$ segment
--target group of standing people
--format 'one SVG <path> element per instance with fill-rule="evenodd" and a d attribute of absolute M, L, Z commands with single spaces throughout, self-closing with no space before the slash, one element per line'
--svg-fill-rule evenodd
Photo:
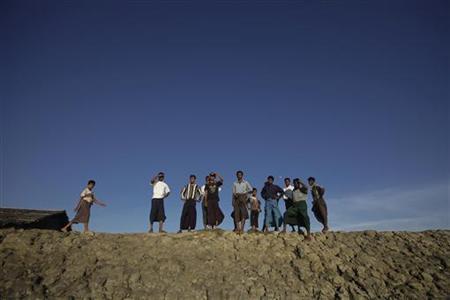
<path fill-rule="evenodd" d="M 204 227 L 214 229 L 224 221 L 224 215 L 219 206 L 219 193 L 223 184 L 223 177 L 217 173 L 212 173 L 205 177 L 205 185 L 199 186 L 196 181 L 197 179 L 195 175 L 190 175 L 188 184 L 181 189 L 180 198 L 184 202 L 180 220 L 180 231 L 185 230 L 191 231 L 196 228 L 197 215 L 196 206 L 197 202 L 201 202 Z M 152 178 L 150 183 L 153 187 L 153 193 L 152 202 L 149 219 L 149 232 L 153 232 L 153 223 L 159 222 L 159 232 L 165 232 L 163 228 L 166 218 L 164 206 L 164 199 L 168 197 L 170 193 L 170 187 L 164 182 L 165 174 L 162 171 Z"/>
<path fill-rule="evenodd" d="M 312 200 L 312 211 L 317 219 L 323 226 L 322 232 L 329 231 L 327 207 L 324 197 L 325 189 L 317 184 L 314 177 L 308 177 L 308 186 L 298 178 L 294 178 L 292 186 L 290 177 L 284 179 L 284 189 L 275 184 L 273 176 L 268 176 L 260 195 L 264 200 L 264 220 L 262 230 L 267 233 L 272 226 L 277 231 L 285 232 L 288 224 L 294 232 L 296 226 L 299 233 L 303 233 L 302 228 L 306 228 L 306 238 L 310 240 L 310 221 L 307 208 L 307 198 L 309 189 L 311 190 Z M 180 197 L 183 202 L 183 207 L 180 220 L 180 233 L 184 230 L 190 231 L 195 230 L 197 221 L 197 202 L 201 203 L 204 229 L 215 229 L 222 223 L 225 217 L 219 205 L 220 199 L 219 195 L 224 181 L 222 175 L 212 171 L 205 179 L 205 184 L 200 186 L 195 175 L 190 175 L 189 181 L 181 190 Z M 231 216 L 234 222 L 234 231 L 239 234 L 244 233 L 246 220 L 250 219 L 251 231 L 259 231 L 259 215 L 262 211 L 257 189 L 244 179 L 243 171 L 236 171 L 236 180 L 232 186 L 232 205 L 233 209 Z M 171 193 L 170 189 L 165 180 L 164 172 L 160 172 L 150 180 L 153 191 L 149 221 L 149 232 L 154 232 L 154 222 L 159 222 L 159 232 L 164 232 L 164 223 L 166 219 L 164 201 Z M 90 231 L 88 226 L 91 206 L 95 204 L 106 207 L 106 204 L 95 197 L 93 190 L 95 186 L 95 180 L 89 180 L 87 186 L 82 192 L 75 210 L 76 214 L 74 218 L 60 230 L 67 231 L 72 224 L 83 223 L 85 232 Z M 285 203 L 285 211 L 282 215 L 278 204 L 281 198 Z"/>
<path fill-rule="evenodd" d="M 314 177 L 308 177 L 308 186 L 298 178 L 294 178 L 292 186 L 290 177 L 283 180 L 286 187 L 282 188 L 275 184 L 273 175 L 268 177 L 260 194 L 264 201 L 264 220 L 262 230 L 267 233 L 272 226 L 277 231 L 286 232 L 286 228 L 289 224 L 294 232 L 298 226 L 298 232 L 303 233 L 300 227 L 306 228 L 306 238 L 310 240 L 310 221 L 307 209 L 307 196 L 310 187 L 313 200 L 312 210 L 316 218 L 323 226 L 322 232 L 329 231 L 327 206 L 324 197 L 325 189 L 317 184 Z M 195 230 L 197 214 L 196 207 L 197 202 L 201 203 L 204 229 L 214 229 L 222 223 L 225 217 L 219 205 L 220 200 L 219 193 L 223 184 L 223 177 L 219 174 L 214 172 L 205 177 L 205 184 L 201 186 L 197 184 L 195 175 L 190 175 L 188 184 L 180 192 L 181 200 L 184 202 L 180 220 L 180 233 L 184 230 Z M 259 231 L 258 221 L 261 210 L 261 202 L 258 198 L 257 189 L 252 187 L 250 183 L 244 179 L 243 171 L 236 171 L 236 180 L 232 185 L 232 205 L 233 209 L 231 216 L 234 222 L 234 231 L 240 235 L 244 232 L 246 220 L 250 219 L 251 231 Z M 170 193 L 168 185 L 164 182 L 165 174 L 161 172 L 152 178 L 151 183 L 153 190 L 152 204 L 150 214 L 150 225 L 149 232 L 153 232 L 153 222 L 159 222 L 159 232 L 164 232 L 163 225 L 166 218 L 164 211 L 164 199 L 168 197 Z M 279 206 L 279 199 L 284 199 L 286 211 L 282 215 Z"/>

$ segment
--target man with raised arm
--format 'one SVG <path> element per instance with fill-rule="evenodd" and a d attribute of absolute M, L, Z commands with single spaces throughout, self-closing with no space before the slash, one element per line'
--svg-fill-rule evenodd
<path fill-rule="evenodd" d="M 208 182 L 205 186 L 204 200 L 207 204 L 207 228 L 216 229 L 222 222 L 224 218 L 223 212 L 221 210 L 219 204 L 220 199 L 219 198 L 219 189 L 223 184 L 223 177 L 216 172 L 212 172 L 208 177 Z"/>
<path fill-rule="evenodd" d="M 169 186 L 164 182 L 165 176 L 164 172 L 160 172 L 151 179 L 150 184 L 153 188 L 153 192 L 151 208 L 149 220 L 149 232 L 152 233 L 153 231 L 153 222 L 159 222 L 159 233 L 165 233 L 163 226 L 166 219 L 165 211 L 164 206 L 164 199 L 168 197 L 170 193 Z"/>

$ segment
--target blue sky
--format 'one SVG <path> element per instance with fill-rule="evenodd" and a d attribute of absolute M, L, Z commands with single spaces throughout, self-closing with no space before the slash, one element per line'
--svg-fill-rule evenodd
<path fill-rule="evenodd" d="M 133 232 L 146 230 L 151 197 L 150 176 L 164 170 L 173 193 L 166 203 L 169 230 L 177 231 L 182 204 L 178 194 L 192 172 L 202 180 L 209 171 L 217 171 L 225 177 L 221 205 L 227 216 L 231 213 L 231 187 L 236 169 L 243 169 L 249 182 L 260 190 L 267 175 L 274 175 L 280 185 L 284 176 L 306 178 L 312 175 L 326 188 L 331 228 L 343 230 L 375 229 L 418 230 L 433 228 L 449 228 L 449 23 L 449 3 L 445 1 L 278 1 L 243 2 L 147 1 L 76 2 L 60 1 L 4 1 L 0 4 L 1 72 L 1 200 L 3 206 L 46 209 L 67 209 L 71 218 L 78 196 L 89 178 L 96 179 L 96 195 L 109 204 L 106 208 L 94 207 L 91 226 L 96 231 Z M 223 227 L 232 228 L 232 221 L 228 216 Z M 313 220 L 313 230 L 320 229 L 319 224 Z"/>

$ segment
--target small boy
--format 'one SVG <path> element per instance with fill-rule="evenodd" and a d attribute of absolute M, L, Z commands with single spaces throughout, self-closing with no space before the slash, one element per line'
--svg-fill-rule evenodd
<path fill-rule="evenodd" d="M 96 183 L 94 180 L 89 180 L 87 186 L 80 195 L 80 198 L 76 207 L 74 210 L 76 213 L 75 217 L 66 225 L 61 229 L 63 232 L 67 232 L 68 228 L 73 224 L 83 223 L 84 228 L 83 232 L 89 232 L 89 225 L 88 227 L 90 216 L 90 211 L 91 207 L 94 203 L 104 207 L 106 204 L 98 199 L 94 196 L 93 189 Z"/>
<path fill-rule="evenodd" d="M 258 231 L 259 223 L 258 225 L 259 214 L 261 211 L 261 204 L 259 200 L 257 198 L 257 189 L 253 188 L 251 197 L 250 198 L 250 212 L 251 210 L 250 217 L 251 227 L 253 232 L 258 232 L 259 230 Z"/>

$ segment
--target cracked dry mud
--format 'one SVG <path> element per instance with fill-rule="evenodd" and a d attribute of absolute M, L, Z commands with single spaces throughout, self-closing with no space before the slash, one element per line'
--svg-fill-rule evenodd
<path fill-rule="evenodd" d="M 450 231 L 400 232 L 332 232 L 325 234 L 314 234 L 313 241 L 307 242 L 298 234 L 246 234 L 238 236 L 231 232 L 216 231 L 179 234 L 112 234 L 98 233 L 91 235 L 42 230 L 10 230 L 0 230 L 0 261 L 1 265 L 0 298 L 7 299 L 27 298 L 32 299 L 150 299 L 387 299 L 444 299 L 450 295 Z"/>

